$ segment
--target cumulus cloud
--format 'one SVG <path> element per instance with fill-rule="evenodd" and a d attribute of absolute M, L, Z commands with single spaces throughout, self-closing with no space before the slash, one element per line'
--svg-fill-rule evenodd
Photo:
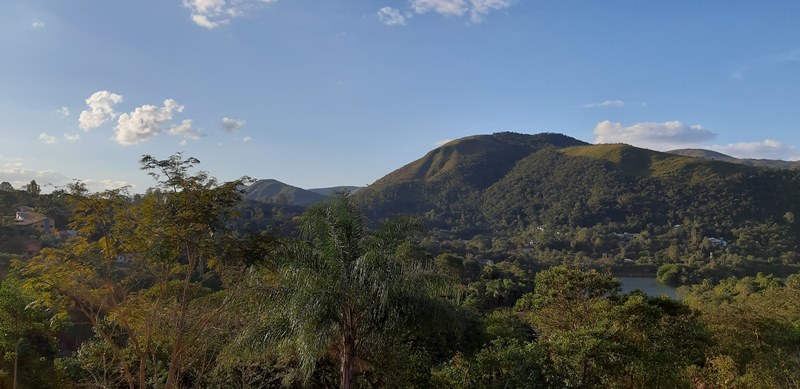
<path fill-rule="evenodd" d="M 390 7 L 383 7 L 377 12 L 377 16 L 381 23 L 391 26 L 402 25 L 406 25 L 406 19 L 404 15 L 397 9 Z"/>
<path fill-rule="evenodd" d="M 115 135 L 113 139 L 120 144 L 127 145 L 138 144 L 158 135 L 164 131 L 162 126 L 173 119 L 173 113 L 183 111 L 184 107 L 178 104 L 175 100 L 166 99 L 162 108 L 152 105 L 144 105 L 137 108 L 131 113 L 125 113 L 119 116 L 118 123 L 115 129 Z M 183 135 L 189 133 L 191 129 L 191 120 L 186 128 L 186 121 L 177 127 L 169 129 Z"/>
<path fill-rule="evenodd" d="M 452 141 L 452 139 L 441 139 L 443 140 L 439 140 L 433 143 L 434 146 L 439 147 L 444 145 Z"/>
<path fill-rule="evenodd" d="M 461 16 L 470 15 L 470 20 L 474 23 L 480 23 L 486 15 L 492 11 L 504 9 L 509 7 L 513 4 L 511 0 L 410 0 L 412 10 L 418 14 L 423 14 L 431 12 L 443 15 L 454 16 Z"/>
<path fill-rule="evenodd" d="M 592 103 L 583 105 L 584 108 L 593 108 L 614 107 L 623 107 L 625 106 L 625 102 L 621 100 L 605 100 L 605 101 L 597 103 Z"/>
<path fill-rule="evenodd" d="M 45 23 L 43 21 L 39 20 L 34 20 L 31 24 L 31 28 L 38 29 L 44 28 L 45 27 Z"/>
<path fill-rule="evenodd" d="M 38 137 L 39 140 L 47 144 L 53 144 L 57 143 L 57 138 L 46 133 L 41 133 Z"/>
<path fill-rule="evenodd" d="M 254 138 L 247 136 L 242 139 L 242 142 L 247 143 L 249 143 Z"/>
<path fill-rule="evenodd" d="M 196 140 L 206 135 L 198 129 L 193 128 L 192 123 L 194 122 L 190 119 L 186 119 L 181 122 L 181 124 L 170 127 L 167 131 L 168 134 L 175 136 L 183 136 L 182 144 L 186 144 L 186 140 Z"/>
<path fill-rule="evenodd" d="M 278 0 L 183 0 L 183 7 L 190 10 L 192 21 L 199 26 L 208 29 L 214 29 L 223 25 L 229 24 L 233 18 L 245 15 L 248 10 L 262 4 L 269 4 Z"/>
<path fill-rule="evenodd" d="M 0 181 L 5 181 L 10 183 L 16 188 L 21 188 L 30 183 L 31 180 L 36 180 L 39 185 L 43 187 L 63 186 L 73 181 L 70 178 L 60 173 L 53 170 L 37 170 L 18 167 L 0 169 Z"/>
<path fill-rule="evenodd" d="M 735 157 L 740 158 L 775 159 L 794 160 L 800 160 L 800 151 L 794 146 L 788 145 L 778 141 L 770 139 L 753 142 L 745 142 L 733 143 L 725 145 L 717 145 L 709 146 L 710 149 Z"/>
<path fill-rule="evenodd" d="M 128 182 L 123 180 L 103 179 L 82 179 L 81 182 L 85 184 L 90 191 L 103 191 L 108 190 L 119 189 L 125 187 L 133 187 L 133 185 Z"/>
<path fill-rule="evenodd" d="M 36 180 L 39 185 L 43 188 L 43 191 L 48 192 L 59 187 L 63 187 L 77 180 L 69 177 L 57 171 L 50 169 L 39 170 L 15 167 L 13 168 L 4 168 L 0 169 L 0 182 L 4 181 L 9 183 L 16 188 L 22 188 L 32 180 Z M 104 179 L 94 179 L 91 178 L 79 180 L 86 185 L 88 189 L 92 191 L 100 191 L 112 189 L 116 189 L 132 185 L 126 181 L 122 180 Z"/>
<path fill-rule="evenodd" d="M 96 92 L 89 97 L 85 101 L 89 109 L 82 111 L 79 117 L 79 127 L 85 131 L 100 127 L 108 120 L 114 118 L 116 114 L 113 109 L 113 106 L 123 101 L 123 96 L 103 90 Z"/>
<path fill-rule="evenodd" d="M 63 135 L 65 139 L 66 140 L 70 142 L 74 142 L 80 139 L 80 134 L 74 133 L 76 134 L 70 134 L 66 133 Z"/>
<path fill-rule="evenodd" d="M 64 117 L 66 117 L 70 116 L 70 112 L 68 107 L 64 106 L 59 109 L 55 111 L 60 114 Z"/>
<path fill-rule="evenodd" d="M 243 120 L 226 117 L 222 119 L 222 129 L 228 133 L 232 133 L 237 131 L 247 123 Z"/>
<path fill-rule="evenodd" d="M 638 123 L 625 127 L 620 123 L 607 120 L 597 124 L 594 130 L 595 143 L 625 143 L 657 150 L 666 150 L 696 146 L 697 144 L 705 142 L 714 138 L 716 134 L 699 125 L 688 125 L 678 121 L 671 121 L 662 123 L 648 122 Z"/>

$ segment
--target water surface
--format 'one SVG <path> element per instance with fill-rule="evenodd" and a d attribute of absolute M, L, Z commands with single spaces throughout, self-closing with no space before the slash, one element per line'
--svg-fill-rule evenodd
<path fill-rule="evenodd" d="M 662 284 L 655 278 L 641 277 L 616 277 L 622 282 L 622 293 L 628 293 L 637 289 L 641 290 L 651 296 L 660 296 L 664 294 L 668 295 L 671 299 L 677 299 L 676 288 Z"/>

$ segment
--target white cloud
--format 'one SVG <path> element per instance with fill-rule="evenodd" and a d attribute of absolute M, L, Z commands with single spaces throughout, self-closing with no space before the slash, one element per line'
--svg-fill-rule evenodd
<path fill-rule="evenodd" d="M 144 105 L 137 108 L 131 113 L 125 113 L 119 116 L 118 123 L 115 129 L 115 135 L 113 139 L 120 144 L 127 145 L 138 144 L 158 135 L 163 132 L 162 125 L 172 120 L 174 112 L 182 112 L 184 107 L 178 104 L 175 100 L 168 99 L 164 101 L 164 107 L 159 107 L 152 105 Z M 178 126 L 170 129 L 176 131 L 184 135 L 190 130 L 191 124 L 189 120 L 189 129 L 186 129 L 185 122 Z"/>
<path fill-rule="evenodd" d="M 406 19 L 399 10 L 391 7 L 383 7 L 377 12 L 377 16 L 381 23 L 391 26 L 396 25 L 406 25 Z"/>
<path fill-rule="evenodd" d="M 512 5 L 512 0 L 410 0 L 411 9 L 418 14 L 424 14 L 430 12 L 451 16 L 463 16 L 468 14 L 472 23 L 478 23 L 482 21 L 484 16 L 494 10 L 499 10 L 507 8 Z"/>
<path fill-rule="evenodd" d="M 183 6 L 191 11 L 191 18 L 194 23 L 204 28 L 213 29 L 230 23 L 232 18 L 245 15 L 248 10 L 262 4 L 270 4 L 278 0 L 183 0 Z"/>
<path fill-rule="evenodd" d="M 242 139 L 242 142 L 247 143 L 249 143 L 254 138 L 247 136 Z"/>
<path fill-rule="evenodd" d="M 232 133 L 237 131 L 246 124 L 246 121 L 226 117 L 222 119 L 222 129 L 228 133 Z"/>
<path fill-rule="evenodd" d="M 0 169 L 0 181 L 6 181 L 10 183 L 16 188 L 21 188 L 30 183 L 31 180 L 36 180 L 39 185 L 43 187 L 56 186 L 63 186 L 73 181 L 66 176 L 53 170 L 38 170 L 15 167 L 11 168 Z"/>
<path fill-rule="evenodd" d="M 509 7 L 513 4 L 508 0 L 471 0 L 472 7 L 470 11 L 471 17 L 471 21 L 475 23 L 479 23 L 483 20 L 483 16 L 487 15 L 490 11 L 504 9 Z"/>
<path fill-rule="evenodd" d="M 452 141 L 452 139 L 441 139 L 443 140 L 439 140 L 433 143 L 433 145 L 439 147 L 444 145 Z"/>
<path fill-rule="evenodd" d="M 800 48 L 795 50 L 791 51 L 777 55 L 771 58 L 767 61 L 774 64 L 779 64 L 789 62 L 800 62 Z"/>
<path fill-rule="evenodd" d="M 419 14 L 423 14 L 429 12 L 434 12 L 446 15 L 463 16 L 468 10 L 467 0 L 411 0 L 411 6 L 414 11 Z"/>
<path fill-rule="evenodd" d="M 42 187 L 44 192 L 49 192 L 56 188 L 63 187 L 77 180 L 65 175 L 57 171 L 50 169 L 39 170 L 15 167 L 11 168 L 0 169 L 0 182 L 5 181 L 10 183 L 16 188 L 22 188 L 32 180 L 36 180 L 38 184 Z M 91 191 L 99 191 L 119 188 L 132 185 L 126 181 L 122 180 L 102 179 L 80 179 Z"/>
<path fill-rule="evenodd" d="M 79 119 L 79 127 L 85 131 L 100 127 L 108 120 L 114 118 L 116 114 L 113 109 L 113 106 L 123 101 L 123 96 L 103 90 L 96 92 L 89 97 L 85 101 L 89 109 L 81 112 Z"/>
<path fill-rule="evenodd" d="M 178 125 L 173 126 L 167 130 L 167 133 L 174 136 L 182 136 L 184 137 L 183 141 L 190 140 L 196 140 L 206 135 L 201 131 L 192 127 L 192 119 L 185 119 Z"/>
<path fill-rule="evenodd" d="M 607 120 L 597 124 L 594 130 L 595 143 L 624 143 L 657 150 L 667 150 L 695 146 L 700 143 L 713 139 L 717 135 L 699 125 L 687 125 L 679 121 L 673 121 L 661 123 L 649 122 L 638 123 L 624 128 L 620 122 L 615 123 Z"/>
<path fill-rule="evenodd" d="M 45 23 L 43 21 L 39 20 L 34 20 L 31 24 L 31 28 L 38 29 L 44 28 L 45 27 Z"/>
<path fill-rule="evenodd" d="M 84 179 L 80 181 L 88 186 L 87 187 L 91 191 L 100 191 L 117 189 L 125 187 L 131 187 L 135 186 L 124 180 L 100 179 Z"/>
<path fill-rule="evenodd" d="M 70 112 L 68 107 L 64 106 L 59 109 L 55 111 L 60 114 L 64 117 L 66 117 L 70 116 Z"/>
<path fill-rule="evenodd" d="M 717 145 L 709 146 L 710 149 L 735 157 L 740 158 L 775 159 L 794 160 L 800 159 L 800 151 L 794 146 L 788 145 L 778 141 L 770 139 L 754 142 L 745 142 L 733 143 L 725 145 Z"/>
<path fill-rule="evenodd" d="M 64 136 L 65 140 L 69 141 L 70 142 L 74 142 L 80 139 L 80 134 L 69 134 L 65 133 Z"/>
<path fill-rule="evenodd" d="M 588 108 L 609 107 L 623 107 L 625 106 L 625 102 L 621 100 L 605 100 L 605 101 L 598 103 L 592 103 L 583 105 L 584 108 Z"/>
<path fill-rule="evenodd" d="M 206 17 L 208 16 L 196 14 L 192 14 L 191 17 L 193 22 L 199 26 L 209 29 L 213 29 L 223 24 L 228 24 L 230 20 L 224 20 L 213 22 Z"/>
<path fill-rule="evenodd" d="M 57 138 L 46 133 L 41 133 L 38 137 L 38 139 L 47 144 L 53 144 L 57 143 Z"/>
<path fill-rule="evenodd" d="M 795 49 L 790 51 L 774 55 L 766 56 L 757 59 L 748 64 L 745 64 L 734 70 L 730 75 L 731 79 L 738 81 L 743 81 L 751 71 L 763 71 L 764 68 L 773 66 L 777 66 L 790 63 L 795 63 L 800 62 L 800 49 Z"/>

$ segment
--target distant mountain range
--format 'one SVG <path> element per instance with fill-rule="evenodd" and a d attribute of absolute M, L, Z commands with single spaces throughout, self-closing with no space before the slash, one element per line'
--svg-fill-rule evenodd
<path fill-rule="evenodd" d="M 679 149 L 677 150 L 668 151 L 667 153 L 685 156 L 715 160 L 745 165 L 749 166 L 782 169 L 800 169 L 800 161 L 790 161 L 763 159 L 751 159 L 747 158 L 743 159 L 737 158 L 721 153 L 714 151 L 702 149 Z"/>
<path fill-rule="evenodd" d="M 360 187 L 352 186 L 340 186 L 328 188 L 324 188 L 304 189 L 286 184 L 282 182 L 272 179 L 262 179 L 245 188 L 245 199 L 254 201 L 276 203 L 285 203 L 290 205 L 305 206 L 309 206 L 324 201 L 333 194 L 344 190 L 354 193 L 360 189 Z"/>
<path fill-rule="evenodd" d="M 734 158 L 714 151 L 693 149 L 675 150 L 663 153 L 622 144 L 591 144 L 562 134 L 546 133 L 533 135 L 505 132 L 461 138 L 433 149 L 424 156 L 392 172 L 365 188 L 350 186 L 304 189 L 270 179 L 257 181 L 246 190 L 248 200 L 306 207 L 324 201 L 336 191 L 347 190 L 354 194 L 373 221 L 402 214 L 424 216 L 432 226 L 448 229 L 455 236 L 467 238 L 480 233 L 493 234 L 534 225 L 588 226 L 606 224 L 634 230 L 650 225 L 680 224 L 691 218 L 726 228 L 745 222 L 768 223 L 781 220 L 787 211 L 800 215 L 800 162 Z"/>
<path fill-rule="evenodd" d="M 712 152 L 682 151 L 663 153 L 622 144 L 593 145 L 565 135 L 549 133 L 531 135 L 505 132 L 467 137 L 450 142 L 431 151 L 421 158 L 397 169 L 356 194 L 371 219 L 378 220 L 395 215 L 412 214 L 423 216 L 432 226 L 441 228 L 461 239 L 468 239 L 476 234 L 510 234 L 533 225 L 593 226 L 598 224 L 639 231 L 650 225 L 667 226 L 694 220 L 704 225 L 727 229 L 746 223 L 770 223 L 778 221 L 788 212 L 800 215 L 800 172 L 793 170 L 761 169 L 761 167 L 790 167 L 794 163 L 780 161 L 740 160 Z"/>

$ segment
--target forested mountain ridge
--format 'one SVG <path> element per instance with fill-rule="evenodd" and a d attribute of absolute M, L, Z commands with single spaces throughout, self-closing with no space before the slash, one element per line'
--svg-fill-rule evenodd
<path fill-rule="evenodd" d="M 667 153 L 686 156 L 722 161 L 750 166 L 780 169 L 800 169 L 800 161 L 790 161 L 766 159 L 742 158 L 738 158 L 714 151 L 702 149 L 679 149 L 668 151 Z"/>
<path fill-rule="evenodd" d="M 309 208 L 244 200 L 244 179 L 220 183 L 194 167 L 200 161 L 177 154 L 163 161 L 145 155 L 140 162 L 142 169 L 167 177 L 146 193 L 132 196 L 123 189 L 91 194 L 81 183 L 45 196 L 33 190 L 0 189 L 3 204 L 34 203 L 41 211 L 62 209 L 74 233 L 44 239 L 39 255 L 4 255 L 9 273 L 0 275 L 0 349 L 0 387 L 76 387 L 143 388 L 214 387 L 469 388 L 522 387 L 538 388 L 673 387 L 788 387 L 800 377 L 797 324 L 800 317 L 800 276 L 763 276 L 720 279 L 743 271 L 755 274 L 753 265 L 797 263 L 795 218 L 790 211 L 771 223 L 745 215 L 766 215 L 787 205 L 780 202 L 747 204 L 743 199 L 769 200 L 765 194 L 795 188 L 795 180 L 776 171 L 739 166 L 720 169 L 627 146 L 535 146 L 496 181 L 485 187 L 462 180 L 467 174 L 458 163 L 428 185 L 450 184 L 454 204 L 433 203 L 463 217 L 443 220 L 435 210 L 421 215 L 434 227 L 426 230 L 416 217 L 370 222 L 353 196 L 342 193 Z M 659 263 L 658 278 L 665 283 L 691 285 L 678 291 L 684 302 L 637 292 L 624 293 L 607 267 L 631 261 L 650 268 Z M 491 164 L 479 151 L 467 159 L 477 166 Z M 450 234 L 470 234 L 471 240 L 450 239 Z M 669 224 L 681 217 L 688 221 L 681 225 Z M 763 186 L 742 191 L 738 185 Z M 719 207 L 717 218 L 705 218 Z M 699 196 L 693 204 L 680 201 Z"/>
<path fill-rule="evenodd" d="M 464 138 L 451 142 L 379 180 L 356 195 L 374 220 L 402 214 L 415 214 L 424 218 L 440 242 L 447 241 L 468 251 L 470 246 L 488 248 L 507 256 L 538 250 L 536 261 L 541 261 L 541 252 L 550 252 L 557 257 L 576 255 L 589 263 L 604 258 L 656 265 L 681 261 L 699 266 L 719 266 L 720 256 L 736 256 L 728 262 L 741 266 L 743 262 L 796 264 L 799 226 L 793 219 L 800 211 L 800 171 L 767 169 L 720 161 L 668 154 L 621 144 L 592 145 L 557 134 L 531 135 L 501 133 Z"/>
<path fill-rule="evenodd" d="M 326 200 L 327 196 L 322 194 L 289 185 L 273 179 L 262 179 L 246 187 L 245 191 L 246 193 L 245 198 L 252 201 L 284 203 L 294 205 L 309 206 Z"/>
<path fill-rule="evenodd" d="M 738 222 L 776 221 L 786 213 L 798 211 L 795 200 L 800 193 L 800 176 L 797 172 L 768 170 L 737 164 L 658 152 L 622 144 L 591 145 L 562 135 L 552 134 L 528 135 L 509 133 L 467 137 L 453 141 L 433 150 L 421 158 L 389 174 L 363 190 L 357 196 L 373 216 L 379 218 L 402 213 L 414 213 L 449 216 L 453 213 L 490 221 L 500 215 L 519 215 L 519 210 L 533 206 L 520 222 L 522 227 L 532 224 L 562 224 L 586 226 L 613 221 L 634 227 L 657 222 L 680 223 L 684 217 L 707 218 L 725 217 L 714 212 L 686 212 L 701 205 L 697 201 L 703 199 L 728 209 L 728 217 L 735 217 Z M 557 211 L 572 202 L 562 215 L 578 212 L 584 217 L 564 221 L 564 216 L 547 217 L 548 211 Z M 630 222 L 631 216 L 645 218 L 640 222 Z M 511 220 L 494 220 L 505 225 Z M 433 222 L 449 222 L 430 217 Z"/>

